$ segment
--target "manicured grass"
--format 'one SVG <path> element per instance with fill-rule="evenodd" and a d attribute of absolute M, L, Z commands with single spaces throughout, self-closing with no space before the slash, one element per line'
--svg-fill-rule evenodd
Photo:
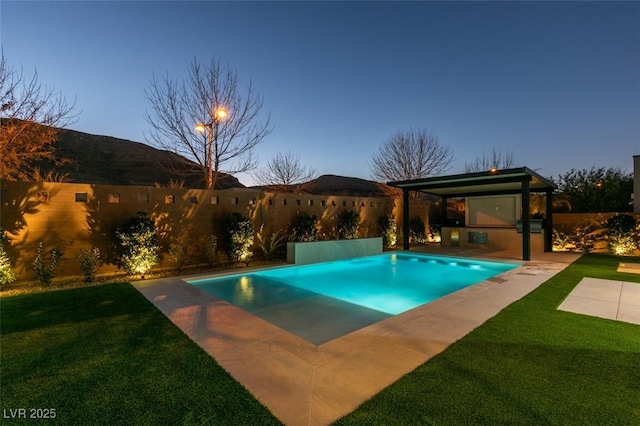
<path fill-rule="evenodd" d="M 1 348 L 0 408 L 6 417 L 15 409 L 55 409 L 56 423 L 71 425 L 129 424 L 146 425 L 208 424 L 213 425 L 260 424 L 279 424 L 278 420 L 209 356 L 188 338 L 129 284 L 119 283 L 86 288 L 0 298 Z M 9 424 L 20 424 L 15 419 Z"/>
<path fill-rule="evenodd" d="M 640 282 L 640 275 L 615 273 L 619 262 L 640 260 L 598 255 L 586 255 L 521 300 L 515 303 L 434 358 L 393 384 L 336 423 L 343 425 L 491 424 L 626 425 L 640 425 L 640 326 L 559 311 L 558 306 L 584 276 Z"/>

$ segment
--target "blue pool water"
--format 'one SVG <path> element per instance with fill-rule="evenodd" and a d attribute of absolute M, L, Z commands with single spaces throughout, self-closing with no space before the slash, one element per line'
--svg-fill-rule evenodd
<path fill-rule="evenodd" d="M 456 291 L 517 267 L 515 263 L 505 263 L 407 253 L 388 253 L 380 255 L 301 266 L 288 266 L 214 278 L 190 280 L 190 284 L 245 310 L 316 345 L 321 344 L 381 320 L 435 300 Z"/>
<path fill-rule="evenodd" d="M 302 299 L 319 294 L 392 315 L 398 314 L 514 268 L 518 264 L 493 262 L 406 253 L 389 253 L 380 255 L 309 265 L 287 267 L 201 280 L 190 281 L 191 284 L 244 309 L 251 310 Z"/>

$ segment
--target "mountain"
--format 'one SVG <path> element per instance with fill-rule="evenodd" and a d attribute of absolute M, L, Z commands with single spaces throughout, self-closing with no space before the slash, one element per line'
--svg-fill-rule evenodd
<path fill-rule="evenodd" d="M 42 172 L 53 171 L 60 175 L 67 175 L 64 181 L 99 184 L 152 186 L 157 185 L 166 185 L 184 180 L 184 187 L 202 188 L 203 174 L 199 165 L 168 151 L 160 150 L 142 143 L 106 136 L 94 135 L 73 130 L 61 129 L 56 144 L 56 157 L 72 160 L 68 163 L 55 167 L 45 163 L 41 165 Z M 218 178 L 216 189 L 245 188 L 234 176 L 224 174 Z"/>
<path fill-rule="evenodd" d="M 295 192 L 296 189 L 300 192 L 316 195 L 358 196 L 363 197 L 385 197 L 389 196 L 388 190 L 391 189 L 385 185 L 376 182 L 358 178 L 332 175 L 323 175 L 301 185 L 292 185 L 287 192 Z M 270 186 L 260 186 L 259 189 L 269 190 Z"/>
<path fill-rule="evenodd" d="M 143 143 L 107 136 L 95 135 L 68 129 L 61 129 L 56 144 L 56 157 L 70 159 L 68 163 L 56 167 L 46 163 L 40 165 L 42 173 L 50 171 L 60 175 L 66 175 L 64 181 L 73 182 L 112 185 L 166 186 L 174 182 L 184 181 L 184 187 L 202 188 L 202 172 L 198 165 L 169 151 L 157 149 Z M 358 178 L 332 175 L 323 175 L 304 184 L 300 188 L 301 192 L 317 195 L 334 195 L 372 197 L 387 197 L 386 185 L 372 181 Z M 218 179 L 216 189 L 243 188 L 246 187 L 231 175 L 223 174 Z M 269 187 L 255 187 L 268 190 Z"/>

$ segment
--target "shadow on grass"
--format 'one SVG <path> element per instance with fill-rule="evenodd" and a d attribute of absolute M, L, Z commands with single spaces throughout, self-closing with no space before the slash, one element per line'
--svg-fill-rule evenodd
<path fill-rule="evenodd" d="M 1 298 L 2 342 L 0 392 L 1 410 L 8 410 L 26 407 L 52 408 L 56 411 L 55 421 L 61 424 L 209 424 L 224 425 L 247 424 L 281 424 L 254 397 L 148 302 L 145 298 L 128 284 L 124 283 L 38 294 Z M 30 419 L 13 419 L 11 424 L 30 423 Z"/>

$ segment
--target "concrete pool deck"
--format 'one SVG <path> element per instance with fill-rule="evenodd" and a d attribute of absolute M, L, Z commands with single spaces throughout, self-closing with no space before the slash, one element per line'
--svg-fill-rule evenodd
<path fill-rule="evenodd" d="M 314 345 L 185 282 L 188 277 L 167 278 L 132 283 L 140 292 L 242 384 L 278 418 L 287 425 L 327 425 L 352 411 L 363 402 L 434 356 L 512 303 L 526 295 L 574 261 L 580 255 L 565 253 L 544 253 L 519 267 L 430 303 L 373 324 L 318 346 Z M 435 253 L 483 258 L 487 260 L 518 260 L 513 253 L 490 253 L 479 251 L 442 251 L 435 248 Z"/>

